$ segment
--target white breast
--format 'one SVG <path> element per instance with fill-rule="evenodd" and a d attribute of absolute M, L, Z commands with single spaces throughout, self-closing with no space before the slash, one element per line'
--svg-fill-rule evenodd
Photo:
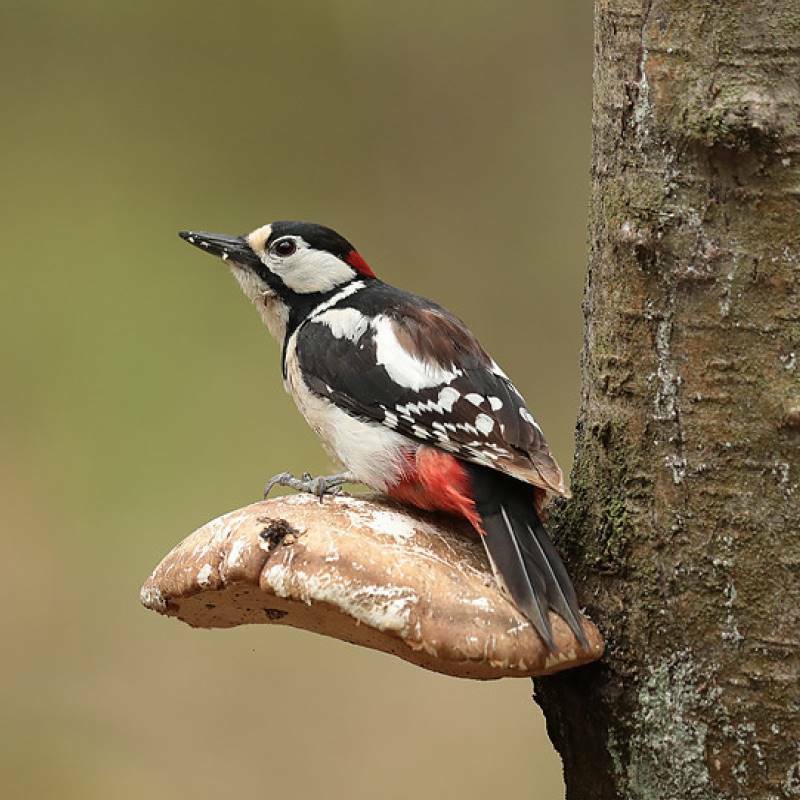
<path fill-rule="evenodd" d="M 285 388 L 292 397 L 304 418 L 321 439 L 328 452 L 360 481 L 374 489 L 383 492 L 401 480 L 406 462 L 404 454 L 413 453 L 417 447 L 415 442 L 379 423 L 365 422 L 346 413 L 330 401 L 311 392 L 302 377 L 296 354 L 296 333 L 291 337 L 287 347 Z"/>

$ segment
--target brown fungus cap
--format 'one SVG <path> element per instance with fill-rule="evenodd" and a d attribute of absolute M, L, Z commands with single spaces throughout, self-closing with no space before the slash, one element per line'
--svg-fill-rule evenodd
<path fill-rule="evenodd" d="M 346 496 L 326 497 L 322 503 L 310 495 L 295 495 L 255 503 L 217 518 L 190 535 L 164 558 L 141 589 L 141 600 L 146 607 L 200 628 L 221 628 L 257 623 L 290 625 L 393 654 L 425 668 L 453 676 L 480 679 L 544 675 L 596 660 L 603 654 L 603 640 L 597 628 L 584 617 L 583 627 L 591 647 L 583 650 L 562 619 L 551 613 L 554 638 L 560 650 L 550 654 L 530 624 L 497 588 L 480 542 L 468 527 L 446 517 L 416 514 L 379 500 Z"/>

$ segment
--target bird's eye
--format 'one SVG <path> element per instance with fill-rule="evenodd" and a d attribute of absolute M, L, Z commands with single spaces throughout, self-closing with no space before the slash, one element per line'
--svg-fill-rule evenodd
<path fill-rule="evenodd" d="M 296 243 L 291 239 L 283 239 L 275 243 L 272 248 L 274 253 L 282 257 L 288 257 L 296 252 Z"/>

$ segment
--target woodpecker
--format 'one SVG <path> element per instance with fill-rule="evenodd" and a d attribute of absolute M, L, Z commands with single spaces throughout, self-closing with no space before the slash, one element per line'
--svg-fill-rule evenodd
<path fill-rule="evenodd" d="M 460 319 L 435 303 L 381 281 L 348 240 L 326 226 L 298 221 L 277 221 L 239 237 L 183 230 L 180 237 L 224 261 L 280 346 L 284 387 L 332 457 L 346 469 L 341 474 L 313 479 L 281 473 L 268 482 L 265 496 L 276 483 L 322 495 L 337 491 L 345 481 L 361 483 L 400 502 L 422 509 L 443 511 L 466 518 L 480 535 L 499 585 L 524 614 L 550 650 L 555 649 L 548 609 L 561 615 L 582 645 L 586 646 L 575 592 L 566 570 L 541 521 L 541 506 L 548 493 L 564 495 L 563 475 L 520 392 Z"/>

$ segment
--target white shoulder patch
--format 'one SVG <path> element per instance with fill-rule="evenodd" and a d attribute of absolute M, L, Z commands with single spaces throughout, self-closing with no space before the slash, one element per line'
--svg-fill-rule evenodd
<path fill-rule="evenodd" d="M 336 338 L 341 339 L 345 338 L 355 342 L 363 335 L 369 325 L 369 318 L 356 309 L 352 308 L 331 308 L 313 316 L 313 322 L 327 325 L 332 335 Z"/>
<path fill-rule="evenodd" d="M 330 253 L 309 248 L 301 237 L 296 237 L 299 247 L 294 255 L 278 260 L 270 258 L 268 253 L 262 260 L 266 259 L 266 266 L 280 277 L 288 288 L 297 293 L 325 292 L 352 280 L 357 274 L 349 265 Z"/>
<path fill-rule="evenodd" d="M 377 363 L 383 365 L 392 380 L 402 387 L 417 391 L 450 383 L 453 379 L 463 374 L 461 370 L 456 368 L 447 370 L 437 364 L 420 359 L 408 352 L 401 344 L 396 337 L 392 320 L 382 315 L 372 321 L 375 337 Z"/>

